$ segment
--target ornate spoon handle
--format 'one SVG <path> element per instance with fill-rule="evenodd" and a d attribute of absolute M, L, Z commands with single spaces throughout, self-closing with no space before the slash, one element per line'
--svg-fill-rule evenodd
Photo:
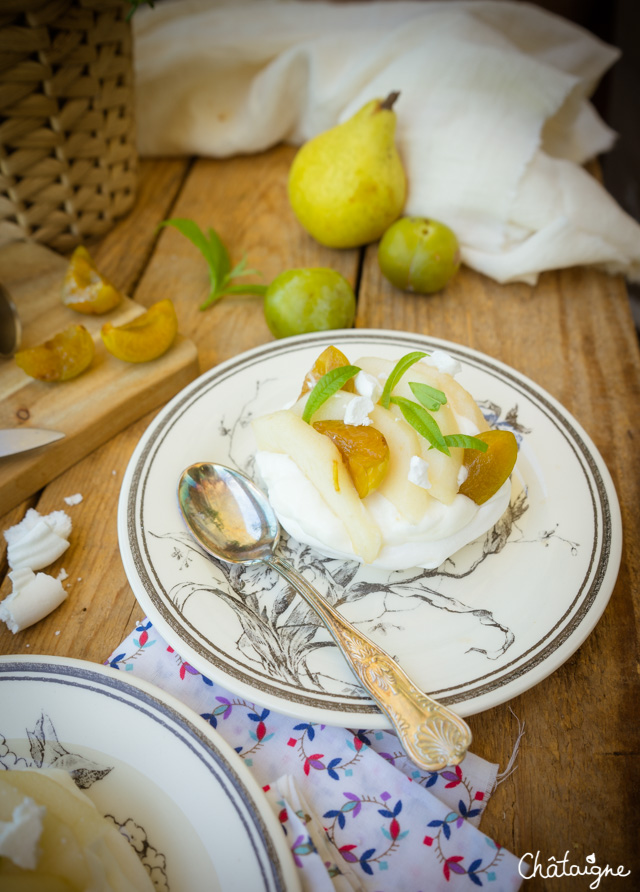
<path fill-rule="evenodd" d="M 276 556 L 271 556 L 263 560 L 288 581 L 322 619 L 356 675 L 391 721 L 409 757 L 420 767 L 429 771 L 439 770 L 447 765 L 456 765 L 462 760 L 471 742 L 471 732 L 467 724 L 452 711 L 436 702 L 414 685 L 407 675 L 391 657 L 347 621 L 286 561 Z"/>

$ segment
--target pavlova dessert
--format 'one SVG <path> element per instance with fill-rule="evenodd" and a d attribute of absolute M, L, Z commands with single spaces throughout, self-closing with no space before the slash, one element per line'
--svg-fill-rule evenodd
<path fill-rule="evenodd" d="M 14 890 L 45 890 L 49 892 L 72 892 L 76 890 L 93 890 L 97 892 L 154 892 L 154 884 L 134 849 L 112 820 L 103 816 L 91 799 L 78 788 L 67 771 L 54 768 L 0 770 L 0 889 L 10 892 Z"/>
<path fill-rule="evenodd" d="M 517 442 L 511 431 L 486 430 L 487 424 L 473 397 L 454 379 L 461 365 L 444 351 L 409 353 L 395 362 L 373 357 L 362 357 L 352 365 L 341 351 L 331 346 L 321 354 L 305 378 L 300 395 L 290 407 L 254 419 L 253 428 L 257 444 L 256 466 L 280 523 L 291 536 L 323 554 L 386 569 L 435 568 L 468 543 L 483 535 L 498 521 L 508 506 L 511 488 L 509 478 L 517 458 Z"/>

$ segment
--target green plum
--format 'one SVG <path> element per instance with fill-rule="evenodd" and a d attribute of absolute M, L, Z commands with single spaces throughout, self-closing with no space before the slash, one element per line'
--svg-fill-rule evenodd
<path fill-rule="evenodd" d="M 287 270 L 276 277 L 267 288 L 264 299 L 264 315 L 269 328 L 276 339 L 310 332 L 352 327 L 355 319 L 356 303 L 353 290 L 347 280 L 336 271 L 326 268 L 305 268 Z"/>
<path fill-rule="evenodd" d="M 441 290 L 460 268 L 460 257 L 458 241 L 453 231 L 443 223 L 434 220 L 416 217 L 404 217 L 392 224 L 383 235 L 378 248 L 378 258 L 381 272 L 393 285 L 402 290 L 423 293 L 432 293 Z"/>

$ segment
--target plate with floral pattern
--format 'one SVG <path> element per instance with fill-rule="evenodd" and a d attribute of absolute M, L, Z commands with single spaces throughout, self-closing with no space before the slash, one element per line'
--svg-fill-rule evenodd
<path fill-rule="evenodd" d="M 219 892 L 230 888 L 282 892 L 300 889 L 297 873 L 281 827 L 263 793 L 236 752 L 200 716 L 157 687 L 107 667 L 83 661 L 50 657 L 0 656 L 0 769 L 59 768 L 68 771 L 78 787 L 130 842 L 150 876 L 156 892 Z"/>
<path fill-rule="evenodd" d="M 122 486 L 118 515 L 119 543 L 125 570 L 138 602 L 168 642 L 198 671 L 261 705 L 308 720 L 351 727 L 388 728 L 388 720 L 360 686 L 327 631 L 285 583 L 264 565 L 229 566 L 208 558 L 190 538 L 179 514 L 176 495 L 179 474 L 193 462 L 211 461 L 226 464 L 255 476 L 251 419 L 284 406 L 297 396 L 303 377 L 329 343 L 338 346 L 352 363 L 366 354 L 396 361 L 409 351 L 445 350 L 463 366 L 458 380 L 476 399 L 490 428 L 507 428 L 517 436 L 519 447 L 509 507 L 494 528 L 434 570 L 385 571 L 323 556 L 284 534 L 278 548 L 354 625 L 392 654 L 422 690 L 466 716 L 500 704 L 542 681 L 574 652 L 594 628 L 613 590 L 621 556 L 621 514 L 611 478 L 598 450 L 578 423 L 553 397 L 513 369 L 475 350 L 423 335 L 377 330 L 343 330 L 274 341 L 220 364 L 187 386 L 154 419 L 132 455 Z"/>

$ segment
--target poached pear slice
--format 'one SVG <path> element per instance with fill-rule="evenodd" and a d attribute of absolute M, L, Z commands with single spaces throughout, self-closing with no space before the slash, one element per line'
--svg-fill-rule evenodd
<path fill-rule="evenodd" d="M 380 530 L 363 505 L 339 451 L 331 439 L 315 430 L 291 410 L 281 410 L 255 419 L 252 424 L 258 448 L 263 451 L 288 455 L 312 484 L 336 516 L 343 522 L 351 541 L 354 552 L 367 563 L 374 561 L 381 549 L 382 539 Z"/>

